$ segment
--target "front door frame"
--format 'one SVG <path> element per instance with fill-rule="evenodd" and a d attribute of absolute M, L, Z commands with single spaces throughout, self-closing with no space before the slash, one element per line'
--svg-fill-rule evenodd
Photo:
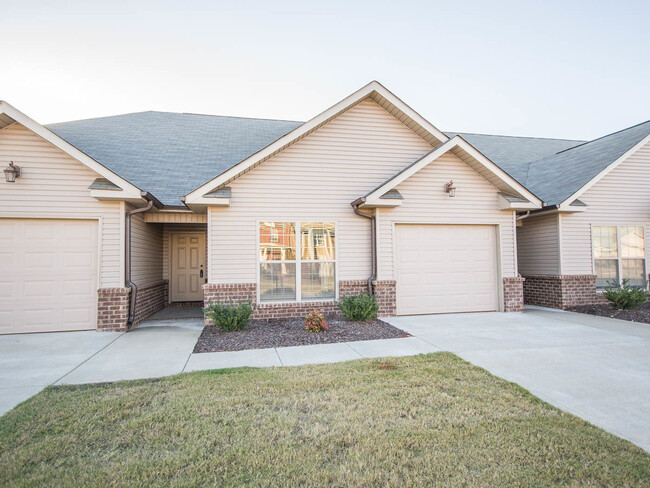
<path fill-rule="evenodd" d="M 169 241 L 170 239 L 169 248 L 169 303 L 177 302 L 198 301 L 203 301 L 203 292 L 200 293 L 200 297 L 197 295 L 197 300 L 180 300 L 176 299 L 176 282 L 174 274 L 175 272 L 175 251 L 176 241 L 175 237 L 179 235 L 192 235 L 199 236 L 203 241 L 203 246 L 204 252 L 199 254 L 200 264 L 203 268 L 203 278 L 199 278 L 199 285 L 207 283 L 207 231 L 174 231 L 170 232 Z"/>

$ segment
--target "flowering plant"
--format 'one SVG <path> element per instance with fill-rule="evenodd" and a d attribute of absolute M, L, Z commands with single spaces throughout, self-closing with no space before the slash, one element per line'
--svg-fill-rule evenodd
<path fill-rule="evenodd" d="M 328 330 L 328 325 L 322 313 L 318 311 L 314 310 L 306 316 L 305 325 L 305 329 L 310 332 L 314 332 L 316 333 Z"/>

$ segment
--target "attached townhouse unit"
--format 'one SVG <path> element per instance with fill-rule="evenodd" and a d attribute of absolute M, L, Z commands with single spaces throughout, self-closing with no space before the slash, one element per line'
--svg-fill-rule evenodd
<path fill-rule="evenodd" d="M 646 286 L 646 226 L 650 221 L 650 121 L 591 142 L 442 132 L 375 80 L 307 122 L 154 112 L 137 113 L 42 126 L 4 101 L 0 103 L 0 165 L 7 166 L 0 188 L 0 334 L 73 330 L 128 330 L 165 306 L 204 303 L 214 299 L 253 300 L 256 318 L 304 316 L 310 309 L 332 310 L 338 297 L 367 290 L 377 296 L 381 316 L 484 311 L 521 311 L 525 302 L 562 308 L 598 300 L 598 289 L 615 279 Z"/>

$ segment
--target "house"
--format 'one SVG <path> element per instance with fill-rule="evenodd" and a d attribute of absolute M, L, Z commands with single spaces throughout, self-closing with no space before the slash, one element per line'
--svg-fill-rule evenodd
<path fill-rule="evenodd" d="M 146 112 L 42 126 L 4 101 L 0 103 L 0 165 L 9 165 L 0 184 L 0 333 L 76 330 L 127 330 L 165 306 L 203 303 L 216 299 L 253 300 L 256 317 L 299 317 L 314 309 L 331 310 L 340 296 L 366 291 L 376 294 L 381 315 L 523 310 L 525 288 L 527 302 L 563 307 L 580 300 L 596 299 L 596 288 L 618 268 L 620 277 L 645 275 L 645 223 L 649 221 L 647 196 L 650 122 L 592 142 L 443 133 L 379 83 L 372 82 L 309 121 L 301 122 L 154 112 Z M 613 257 L 613 240 L 621 251 Z"/>

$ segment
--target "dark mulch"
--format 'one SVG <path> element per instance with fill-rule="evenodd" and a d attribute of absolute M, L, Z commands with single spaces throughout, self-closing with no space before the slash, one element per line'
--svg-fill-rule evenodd
<path fill-rule="evenodd" d="M 313 333 L 306 331 L 304 319 L 290 319 L 252 320 L 243 331 L 224 332 L 213 326 L 205 327 L 194 348 L 194 353 L 225 351 L 237 351 L 241 350 L 343 342 L 407 337 L 409 334 L 381 320 L 377 319 L 367 322 L 352 322 L 340 317 L 327 317 L 329 328 L 327 332 Z"/>
<path fill-rule="evenodd" d="M 570 308 L 571 311 L 612 318 L 642 323 L 646 323 L 650 324 L 650 302 L 649 302 L 636 309 L 630 310 L 617 310 L 610 304 L 597 304 L 576 306 Z"/>

